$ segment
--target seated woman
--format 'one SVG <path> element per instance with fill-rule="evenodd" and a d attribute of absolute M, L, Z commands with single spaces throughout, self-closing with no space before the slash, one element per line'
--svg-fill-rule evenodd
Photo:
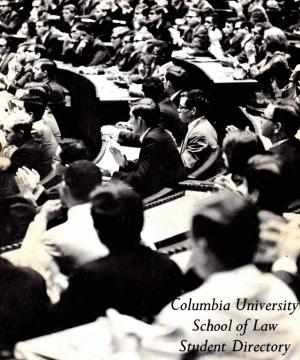
<path fill-rule="evenodd" d="M 245 193 L 246 189 L 244 179 L 245 171 L 248 160 L 253 156 L 257 154 L 262 154 L 265 152 L 263 144 L 258 135 L 250 131 L 234 131 L 227 134 L 222 144 L 223 150 L 223 157 L 225 166 L 227 169 L 227 175 L 221 175 L 215 179 L 215 184 L 218 189 L 229 189 L 243 193 Z"/>
<path fill-rule="evenodd" d="M 250 72 L 253 78 L 255 78 L 259 82 L 260 90 L 256 94 L 256 103 L 262 106 L 266 106 L 271 100 L 275 100 L 282 97 L 282 93 L 285 87 L 288 83 L 291 72 L 289 64 L 288 43 L 285 34 L 280 28 L 273 27 L 265 31 L 264 36 L 266 55 L 262 61 L 257 64 L 252 64 L 250 68 Z"/>

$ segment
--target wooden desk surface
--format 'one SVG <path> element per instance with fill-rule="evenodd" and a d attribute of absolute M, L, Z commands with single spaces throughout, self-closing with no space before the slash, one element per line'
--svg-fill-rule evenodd
<path fill-rule="evenodd" d="M 128 89 L 121 88 L 115 84 L 112 80 L 107 79 L 106 75 L 88 74 L 84 74 L 80 72 L 80 67 L 75 67 L 70 64 L 66 64 L 60 61 L 57 61 L 57 66 L 61 69 L 67 70 L 73 72 L 82 76 L 86 78 L 91 81 L 94 85 L 96 90 L 96 94 L 97 98 L 101 101 L 108 102 L 118 102 L 122 101 L 127 102 L 132 99 L 129 95 Z"/>

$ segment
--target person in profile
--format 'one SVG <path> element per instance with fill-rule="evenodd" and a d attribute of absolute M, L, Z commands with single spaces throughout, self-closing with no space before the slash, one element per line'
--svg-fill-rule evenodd
<path fill-rule="evenodd" d="M 105 314 L 106 309 L 112 307 L 123 313 L 141 319 L 150 320 L 172 299 L 180 293 L 181 287 L 182 275 L 177 265 L 168 257 L 142 245 L 140 234 L 144 223 L 142 201 L 136 192 L 125 183 L 115 183 L 100 187 L 91 194 L 91 201 L 92 205 L 91 212 L 95 228 L 101 241 L 109 250 L 109 255 L 90 262 L 79 268 L 70 279 L 69 288 L 62 294 L 60 302 L 53 308 L 53 318 L 55 330 L 77 325 L 95 320 L 97 317 Z"/>
<path fill-rule="evenodd" d="M 136 162 L 127 161 L 126 157 L 122 154 L 120 150 L 111 146 L 111 151 L 116 161 L 120 167 L 120 171 L 113 174 L 113 177 L 125 181 L 130 185 L 144 198 L 154 194 L 166 187 L 171 187 L 185 178 L 185 170 L 181 159 L 176 147 L 176 145 L 171 136 L 160 125 L 160 110 L 158 105 L 152 99 L 145 98 L 140 100 L 137 104 L 133 105 L 130 111 L 130 117 L 129 124 L 132 129 L 132 133 L 140 137 L 141 148 L 139 158 Z"/>

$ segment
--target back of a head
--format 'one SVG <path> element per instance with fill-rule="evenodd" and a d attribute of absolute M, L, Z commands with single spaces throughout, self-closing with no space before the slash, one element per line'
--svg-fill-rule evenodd
<path fill-rule="evenodd" d="M 257 209 L 251 200 L 238 194 L 227 191 L 203 199 L 193 218 L 192 227 L 193 236 L 196 242 L 202 238 L 206 239 L 208 248 L 215 256 L 223 267 L 227 269 L 233 269 L 251 263 L 258 243 L 259 224 L 257 214 Z"/>
<path fill-rule="evenodd" d="M 292 137 L 296 134 L 300 127 L 300 116 L 299 107 L 295 101 L 287 99 L 281 99 L 276 102 L 273 106 L 274 106 L 273 114 L 272 118 L 273 122 L 278 122 L 282 124 L 282 129 L 288 137 Z"/>
<path fill-rule="evenodd" d="M 90 157 L 89 152 L 87 147 L 82 140 L 71 138 L 63 138 L 60 142 L 59 144 L 61 149 L 61 151 L 59 155 L 61 164 L 63 165 L 67 165 L 79 160 L 90 160 Z"/>
<path fill-rule="evenodd" d="M 133 114 L 136 118 L 140 116 L 144 121 L 148 127 L 156 127 L 160 122 L 160 111 L 159 107 L 152 99 L 148 98 L 144 98 L 140 100 L 139 99 L 138 103 L 133 105 L 131 109 Z"/>
<path fill-rule="evenodd" d="M 45 111 L 46 106 L 43 102 L 41 98 L 38 96 L 28 94 L 23 96 L 20 100 L 24 101 L 24 107 L 26 111 L 28 114 L 32 114 L 33 121 L 37 121 L 41 119 L 42 119 L 43 116 Z"/>
<path fill-rule="evenodd" d="M 41 44 L 31 44 L 33 45 L 29 45 L 33 47 L 36 54 L 40 54 L 40 58 L 45 58 L 47 55 L 47 49 Z"/>
<path fill-rule="evenodd" d="M 287 52 L 288 48 L 288 42 L 285 33 L 279 28 L 275 27 L 271 27 L 264 32 L 264 41 L 266 46 L 266 50 L 270 51 L 272 53 L 279 51 Z"/>
<path fill-rule="evenodd" d="M 187 72 L 182 68 L 177 66 L 173 66 L 169 68 L 168 69 L 165 76 L 165 77 L 171 84 L 174 90 L 177 91 L 182 90 L 187 88 L 188 77 Z"/>
<path fill-rule="evenodd" d="M 68 187 L 73 198 L 81 202 L 87 202 L 90 194 L 96 187 L 102 183 L 102 174 L 100 169 L 93 163 L 87 160 L 79 160 L 74 162 L 64 169 L 64 181 L 67 187 Z"/>
<path fill-rule="evenodd" d="M 165 96 L 164 85 L 162 81 L 157 77 L 149 77 L 145 79 L 144 80 L 142 86 L 142 90 L 146 98 L 149 98 L 157 102 L 161 101 Z"/>
<path fill-rule="evenodd" d="M 10 124 L 15 132 L 18 133 L 22 130 L 24 140 L 31 139 L 32 122 L 31 118 L 26 112 L 22 111 L 18 111 L 18 112 L 11 114 L 6 118 L 6 122 Z"/>
<path fill-rule="evenodd" d="M 115 251 L 129 249 L 139 244 L 140 240 L 140 235 L 143 225 L 143 205 L 141 199 L 135 191 L 127 185 L 122 183 L 112 183 L 107 186 L 100 187 L 91 194 L 91 198 L 92 208 L 91 212 L 95 227 L 102 242 L 108 247 L 110 251 Z"/>
<path fill-rule="evenodd" d="M 263 144 L 258 135 L 250 131 L 235 131 L 227 134 L 223 142 L 223 150 L 227 158 L 228 164 L 228 171 L 235 175 L 243 176 L 245 171 L 246 166 L 249 159 L 253 156 L 257 154 L 262 154 L 265 152 Z"/>
<path fill-rule="evenodd" d="M 262 209 L 271 211 L 279 214 L 283 212 L 288 205 L 287 193 L 288 189 L 288 182 L 285 176 L 286 172 L 285 168 L 288 166 L 279 155 L 255 155 L 249 161 L 245 173 L 248 187 L 248 191 L 250 194 L 255 193 L 258 199 L 258 206 Z"/>

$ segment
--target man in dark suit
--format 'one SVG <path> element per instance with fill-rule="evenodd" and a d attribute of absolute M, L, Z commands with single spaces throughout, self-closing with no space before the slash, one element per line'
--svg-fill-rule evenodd
<path fill-rule="evenodd" d="M 287 166 L 288 172 L 287 176 L 289 184 L 289 198 L 290 202 L 300 199 L 300 141 L 295 136 L 300 126 L 299 108 L 295 102 L 290 100 L 281 100 L 276 102 L 278 103 L 268 105 L 261 117 L 261 127 L 262 135 L 270 139 L 272 143 L 270 150 L 271 153 L 279 155 L 283 159 Z"/>
<path fill-rule="evenodd" d="M 167 11 L 166 9 L 160 6 L 156 5 L 155 5 L 150 8 L 150 10 L 148 16 L 148 25 L 147 23 L 148 30 L 155 38 L 155 39 L 171 43 L 173 42 L 169 29 L 171 26 L 170 22 L 166 19 Z"/>
<path fill-rule="evenodd" d="M 52 24 L 47 20 L 41 20 L 36 22 L 36 32 L 38 36 L 40 43 L 47 49 L 47 53 L 50 59 L 52 59 L 56 60 L 60 59 L 62 51 L 62 42 L 58 40 L 58 36 L 53 34 L 52 34 L 50 26 Z"/>
<path fill-rule="evenodd" d="M 140 233 L 143 226 L 143 205 L 141 199 L 131 188 L 124 184 L 111 184 L 106 187 L 100 187 L 91 194 L 92 207 L 91 212 L 95 227 L 101 240 L 109 249 L 109 255 L 88 263 L 77 270 L 70 279 L 69 288 L 62 296 L 60 302 L 55 306 L 53 315 L 54 327 L 60 329 L 92 321 L 104 314 L 107 308 L 114 308 L 123 313 L 142 319 L 151 319 L 169 301 L 178 295 L 181 288 L 182 275 L 176 264 L 167 257 L 140 244 Z"/>
<path fill-rule="evenodd" d="M 71 62 L 75 66 L 95 66 L 103 63 L 109 59 L 110 57 L 109 51 L 107 49 L 100 39 L 93 37 L 91 27 L 85 24 L 79 24 L 75 24 L 72 28 L 70 38 L 65 40 L 63 46 L 62 57 L 65 62 Z"/>
<path fill-rule="evenodd" d="M 140 136 L 141 148 L 139 158 L 136 162 L 127 161 L 126 157 L 117 149 L 113 147 L 110 148 L 113 155 L 120 166 L 121 171 L 114 174 L 114 177 L 118 177 L 128 183 L 143 197 L 149 196 L 159 191 L 165 187 L 171 187 L 181 180 L 185 178 L 185 171 L 174 141 L 166 131 L 158 126 L 160 122 L 160 111 L 158 106 L 152 99 L 144 98 L 131 108 L 129 121 L 133 134 Z"/>
<path fill-rule="evenodd" d="M 25 166 L 30 169 L 36 169 L 42 178 L 51 171 L 50 161 L 44 161 L 47 154 L 43 151 L 40 143 L 35 142 L 31 134 L 32 126 L 32 121 L 29 115 L 23 112 L 19 112 L 11 115 L 6 119 L 3 130 L 4 130 L 5 137 L 8 145 L 14 145 L 18 148 L 13 153 L 11 157 L 11 167 L 15 172 L 20 167 Z"/>
<path fill-rule="evenodd" d="M 20 23 L 20 19 L 18 13 L 12 10 L 11 2 L 7 0 L 1 0 L 0 3 L 0 32 L 11 33 L 15 33 Z"/>
<path fill-rule="evenodd" d="M 7 75 L 8 71 L 8 65 L 10 61 L 15 55 L 15 53 L 11 52 L 11 50 L 7 39 L 3 37 L 1 37 L 0 40 L 0 73 Z"/>

